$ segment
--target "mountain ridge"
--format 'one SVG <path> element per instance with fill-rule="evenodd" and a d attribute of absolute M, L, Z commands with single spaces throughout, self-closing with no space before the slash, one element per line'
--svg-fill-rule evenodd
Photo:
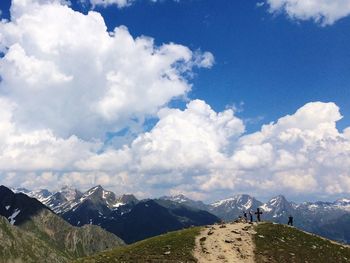
<path fill-rule="evenodd" d="M 339 234 L 343 231 L 347 232 L 350 231 L 344 224 L 336 224 L 337 220 L 343 221 L 340 219 L 350 213 L 350 200 L 346 198 L 340 198 L 332 202 L 321 202 L 323 201 L 296 203 L 288 201 L 283 195 L 278 195 L 263 203 L 254 197 L 247 194 L 240 194 L 214 202 L 209 204 L 191 199 L 182 194 L 170 196 L 163 196 L 157 199 L 149 199 L 160 203 L 160 200 L 166 200 L 188 207 L 206 211 L 220 218 L 225 221 L 230 221 L 242 216 L 244 212 L 252 211 L 253 215 L 257 208 L 259 207 L 263 213 L 262 216 L 263 220 L 268 220 L 280 223 L 287 223 L 289 215 L 293 215 L 296 227 L 316 234 L 320 234 L 338 241 L 350 243 L 350 236 Z M 130 202 L 125 201 L 122 195 L 111 194 L 111 191 L 104 190 L 102 186 L 97 186 L 90 189 L 84 193 L 99 191 L 99 202 L 92 204 L 87 204 L 83 205 L 81 201 L 75 201 L 67 202 L 63 205 L 56 207 L 51 207 L 55 212 L 61 215 L 69 222 L 75 225 L 90 224 L 102 224 L 100 219 L 126 216 L 131 210 L 134 205 L 144 200 L 138 200 L 134 195 L 129 195 Z M 86 214 L 83 220 L 77 219 L 73 221 L 72 210 L 78 211 L 79 207 L 83 207 L 82 211 Z M 329 229 L 331 225 L 336 228 L 333 232 Z M 103 200 L 103 192 L 106 198 Z M 109 195 L 108 203 L 106 200 Z M 323 230 L 324 227 L 329 230 Z M 161 205 L 165 205 L 164 201 Z M 85 209 L 88 207 L 92 209 Z"/>

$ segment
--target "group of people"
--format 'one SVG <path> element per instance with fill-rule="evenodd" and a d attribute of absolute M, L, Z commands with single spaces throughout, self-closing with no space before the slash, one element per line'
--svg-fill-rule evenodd
<path fill-rule="evenodd" d="M 254 213 L 252 210 L 249 210 L 249 220 L 252 224 L 253 220 L 253 216 L 255 213 L 256 217 L 258 223 L 259 222 L 261 221 L 261 215 L 264 213 L 260 211 L 260 208 L 257 208 L 257 211 Z M 243 212 L 244 219 L 247 223 L 248 221 L 248 215 L 246 211 Z"/>
<path fill-rule="evenodd" d="M 249 214 L 249 222 L 253 223 L 252 222 L 254 221 L 253 218 L 254 213 L 256 216 L 256 221 L 259 222 L 261 221 L 261 215 L 264 213 L 262 212 L 261 211 L 258 207 L 256 212 L 254 212 L 251 210 L 250 209 L 248 213 L 245 211 L 244 210 L 243 215 L 245 222 L 248 222 L 248 216 Z M 288 219 L 288 223 L 286 224 L 293 226 L 293 220 L 294 220 L 292 215 L 289 215 Z"/>

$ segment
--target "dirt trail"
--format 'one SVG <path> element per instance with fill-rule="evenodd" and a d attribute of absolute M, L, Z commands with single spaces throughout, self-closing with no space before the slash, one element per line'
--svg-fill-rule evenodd
<path fill-rule="evenodd" d="M 255 233 L 252 225 L 245 223 L 228 223 L 226 224 L 210 226 L 204 229 L 196 239 L 196 247 L 194 253 L 195 258 L 197 259 L 199 263 L 213 262 L 242 263 L 254 263 L 254 247 L 251 235 Z"/>

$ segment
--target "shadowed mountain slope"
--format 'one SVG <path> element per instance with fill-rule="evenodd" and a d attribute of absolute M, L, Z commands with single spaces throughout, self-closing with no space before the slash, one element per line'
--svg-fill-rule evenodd
<path fill-rule="evenodd" d="M 109 233 L 97 226 L 87 225 L 83 227 L 74 227 L 58 216 L 37 200 L 29 197 L 21 193 L 14 193 L 4 186 L 0 186 L 0 209 L 1 223 L 2 227 L 1 232 L 0 246 L 4 252 L 0 262 L 30 262 L 67 262 L 74 258 L 92 254 L 102 250 L 116 247 L 124 244 L 123 241 L 113 234 Z M 40 256 L 45 254 L 41 251 L 47 251 L 48 256 Z"/>

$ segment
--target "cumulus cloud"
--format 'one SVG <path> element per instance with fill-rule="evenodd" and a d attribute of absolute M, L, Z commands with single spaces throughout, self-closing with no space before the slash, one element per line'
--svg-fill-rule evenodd
<path fill-rule="evenodd" d="M 239 140 L 237 151 L 233 156 L 233 160 L 237 162 L 237 167 L 241 167 L 246 170 L 247 183 L 263 189 L 265 186 L 272 191 L 283 188 L 287 191 L 293 192 L 305 192 L 305 191 L 322 193 L 332 183 L 329 181 L 338 181 L 342 175 L 350 176 L 346 171 L 350 155 L 350 141 L 346 138 L 345 133 L 340 133 L 336 127 L 336 122 L 342 118 L 340 114 L 339 109 L 334 103 L 327 103 L 316 102 L 307 104 L 298 110 L 295 114 L 286 116 L 281 118 L 275 123 L 264 125 L 260 131 L 253 134 L 242 136 Z M 253 147 L 255 154 L 249 150 Z M 344 193 L 347 186 L 344 185 Z"/>
<path fill-rule="evenodd" d="M 348 169 L 350 165 L 350 142 L 347 129 L 342 133 L 337 130 L 336 123 L 341 117 L 338 107 L 333 103 L 312 102 L 305 105 L 292 114 L 281 118 L 275 122 L 263 126 L 260 131 L 250 134 L 245 134 L 243 121 L 237 117 L 232 109 L 217 113 L 202 100 L 194 100 L 189 102 L 184 110 L 167 108 L 161 109 L 158 114 L 159 120 L 155 127 L 148 132 L 142 133 L 129 145 L 118 148 L 111 147 L 104 149 L 101 143 L 84 141 L 74 136 L 66 139 L 56 137 L 48 131 L 39 131 L 22 135 L 8 119 L 12 116 L 5 112 L 1 127 L 12 131 L 3 141 L 0 156 L 0 164 L 4 180 L 13 184 L 21 184 L 28 187 L 35 186 L 50 186 L 69 183 L 84 188 L 98 183 L 120 192 L 136 192 L 142 197 L 172 193 L 185 193 L 195 198 L 217 198 L 237 192 L 253 193 L 259 196 L 283 193 L 293 197 L 302 195 L 309 197 L 319 195 L 330 197 L 350 193 L 350 175 Z"/>
<path fill-rule="evenodd" d="M 261 130 L 251 134 L 245 132 L 244 121 L 237 117 L 234 108 L 218 112 L 201 100 L 189 100 L 184 109 L 169 108 L 169 101 L 180 96 L 185 97 L 192 88 L 187 76 L 192 74 L 194 67 L 211 67 L 214 62 L 214 56 L 208 52 L 192 51 L 184 46 L 173 44 L 155 46 L 152 39 L 145 37 L 133 38 L 125 27 L 118 27 L 112 32 L 108 32 L 100 13 L 90 12 L 86 15 L 74 11 L 60 1 L 14 0 L 11 9 L 11 21 L 0 23 L 0 47 L 4 55 L 0 60 L 0 172 L 0 182 L 11 186 L 23 186 L 31 188 L 44 187 L 54 188 L 61 184 L 69 184 L 84 189 L 96 184 L 101 184 L 119 193 L 132 192 L 142 197 L 175 193 L 185 193 L 196 198 L 213 199 L 239 192 L 247 192 L 258 196 L 284 193 L 290 196 L 332 196 L 350 193 L 350 127 L 340 132 L 335 125 L 342 118 L 339 108 L 333 103 L 314 102 L 304 105 L 293 114 L 282 117 L 275 122 L 261 126 Z M 105 143 L 104 133 L 129 127 L 135 123 L 141 125 L 148 116 L 156 117 L 159 121 L 148 132 L 140 131 L 131 142 L 118 147 Z"/>
<path fill-rule="evenodd" d="M 83 138 L 101 138 L 106 131 L 117 131 L 135 123 L 142 125 L 145 118 L 155 115 L 159 109 L 175 98 L 185 96 L 192 89 L 187 79 L 194 67 L 211 67 L 214 57 L 208 52 L 192 51 L 184 46 L 171 43 L 155 46 L 152 38 L 144 37 L 133 38 L 124 26 L 116 27 L 113 32 L 108 32 L 102 16 L 98 13 L 92 11 L 85 15 L 75 11 L 57 1 L 13 0 L 11 10 L 11 22 L 2 21 L 0 25 L 0 49 L 5 55 L 0 61 L 0 74 L 2 78 L 0 92 L 19 106 L 13 114 L 14 121 L 27 129 L 38 128 L 49 128 L 60 136 L 69 136 L 73 134 Z"/>
<path fill-rule="evenodd" d="M 263 126 L 260 131 L 252 134 L 244 134 L 244 126 L 242 120 L 236 117 L 232 109 L 216 114 L 205 102 L 196 100 L 189 103 L 184 111 L 176 109 L 167 109 L 160 111 L 158 124 L 149 132 L 139 136 L 129 147 L 122 151 L 131 153 L 132 158 L 128 161 L 133 165 L 127 169 L 139 175 L 146 180 L 141 180 L 144 188 L 157 189 L 158 184 L 168 187 L 170 192 L 185 192 L 195 196 L 208 196 L 208 194 L 219 197 L 224 193 L 243 191 L 260 195 L 267 193 L 285 193 L 291 196 L 302 195 L 333 195 L 343 193 L 348 193 L 350 176 L 348 169 L 350 162 L 350 142 L 346 130 L 342 133 L 337 130 L 336 124 L 342 117 L 338 107 L 333 103 L 314 102 L 306 104 L 291 115 L 284 116 L 275 122 Z"/>
<path fill-rule="evenodd" d="M 287 14 L 290 18 L 300 20 L 313 20 L 318 23 L 322 25 L 330 25 L 334 23 L 338 20 L 347 16 L 350 14 L 350 1 L 346 0 L 307 0 L 309 1 L 301 0 L 266 0 L 272 13 L 277 13 L 282 12 Z"/>

